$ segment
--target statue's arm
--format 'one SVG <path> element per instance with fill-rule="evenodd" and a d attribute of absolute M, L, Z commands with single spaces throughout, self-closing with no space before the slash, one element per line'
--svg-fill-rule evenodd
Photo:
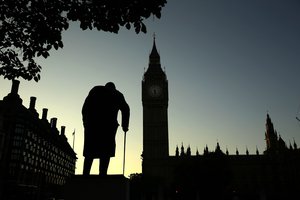
<path fill-rule="evenodd" d="M 127 103 L 123 95 L 122 95 L 121 99 L 121 103 L 120 108 L 122 116 L 122 127 L 124 132 L 127 132 L 128 130 L 129 125 L 130 111 L 129 105 Z"/>

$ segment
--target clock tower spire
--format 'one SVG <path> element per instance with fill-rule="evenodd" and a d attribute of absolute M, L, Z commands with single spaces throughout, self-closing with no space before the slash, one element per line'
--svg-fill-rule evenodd
<path fill-rule="evenodd" d="M 159 64 L 160 66 L 160 56 L 157 50 L 155 40 L 155 33 L 153 36 L 153 45 L 152 50 L 149 57 L 149 64 Z"/>
<path fill-rule="evenodd" d="M 152 50 L 149 56 L 149 64 L 147 69 L 143 76 L 142 85 L 142 92 L 143 114 L 143 171 L 150 165 L 154 163 L 158 160 L 163 159 L 169 156 L 168 131 L 168 83 L 166 75 L 164 71 L 162 70 L 160 62 L 160 56 L 157 50 L 154 35 L 153 45 Z"/>

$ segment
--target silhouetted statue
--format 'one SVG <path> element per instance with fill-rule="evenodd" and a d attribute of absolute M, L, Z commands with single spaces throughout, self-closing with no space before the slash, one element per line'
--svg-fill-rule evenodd
<path fill-rule="evenodd" d="M 123 94 L 117 90 L 113 82 L 109 82 L 104 86 L 95 86 L 89 93 L 85 101 L 82 109 L 82 113 L 84 129 L 84 145 L 83 156 L 85 157 L 84 162 L 83 175 L 89 175 L 91 167 L 94 158 L 100 158 L 99 173 L 101 175 L 106 175 L 110 159 L 110 157 L 115 157 L 115 136 L 119 125 L 117 118 L 119 109 L 122 114 L 122 128 L 124 132 L 128 131 L 129 118 L 130 112 L 129 107 L 124 98 Z"/>

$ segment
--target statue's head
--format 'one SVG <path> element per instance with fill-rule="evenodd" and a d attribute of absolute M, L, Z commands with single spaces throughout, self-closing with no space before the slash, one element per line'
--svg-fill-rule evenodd
<path fill-rule="evenodd" d="M 115 84 L 113 82 L 109 82 L 105 84 L 105 87 L 110 88 L 108 89 L 116 90 Z"/>

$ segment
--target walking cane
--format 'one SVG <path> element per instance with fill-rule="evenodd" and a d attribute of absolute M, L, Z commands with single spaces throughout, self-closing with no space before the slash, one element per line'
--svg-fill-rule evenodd
<path fill-rule="evenodd" d="M 124 177 L 125 167 L 125 157 L 126 143 L 126 132 L 124 132 L 124 149 L 123 162 L 123 175 Z"/>

